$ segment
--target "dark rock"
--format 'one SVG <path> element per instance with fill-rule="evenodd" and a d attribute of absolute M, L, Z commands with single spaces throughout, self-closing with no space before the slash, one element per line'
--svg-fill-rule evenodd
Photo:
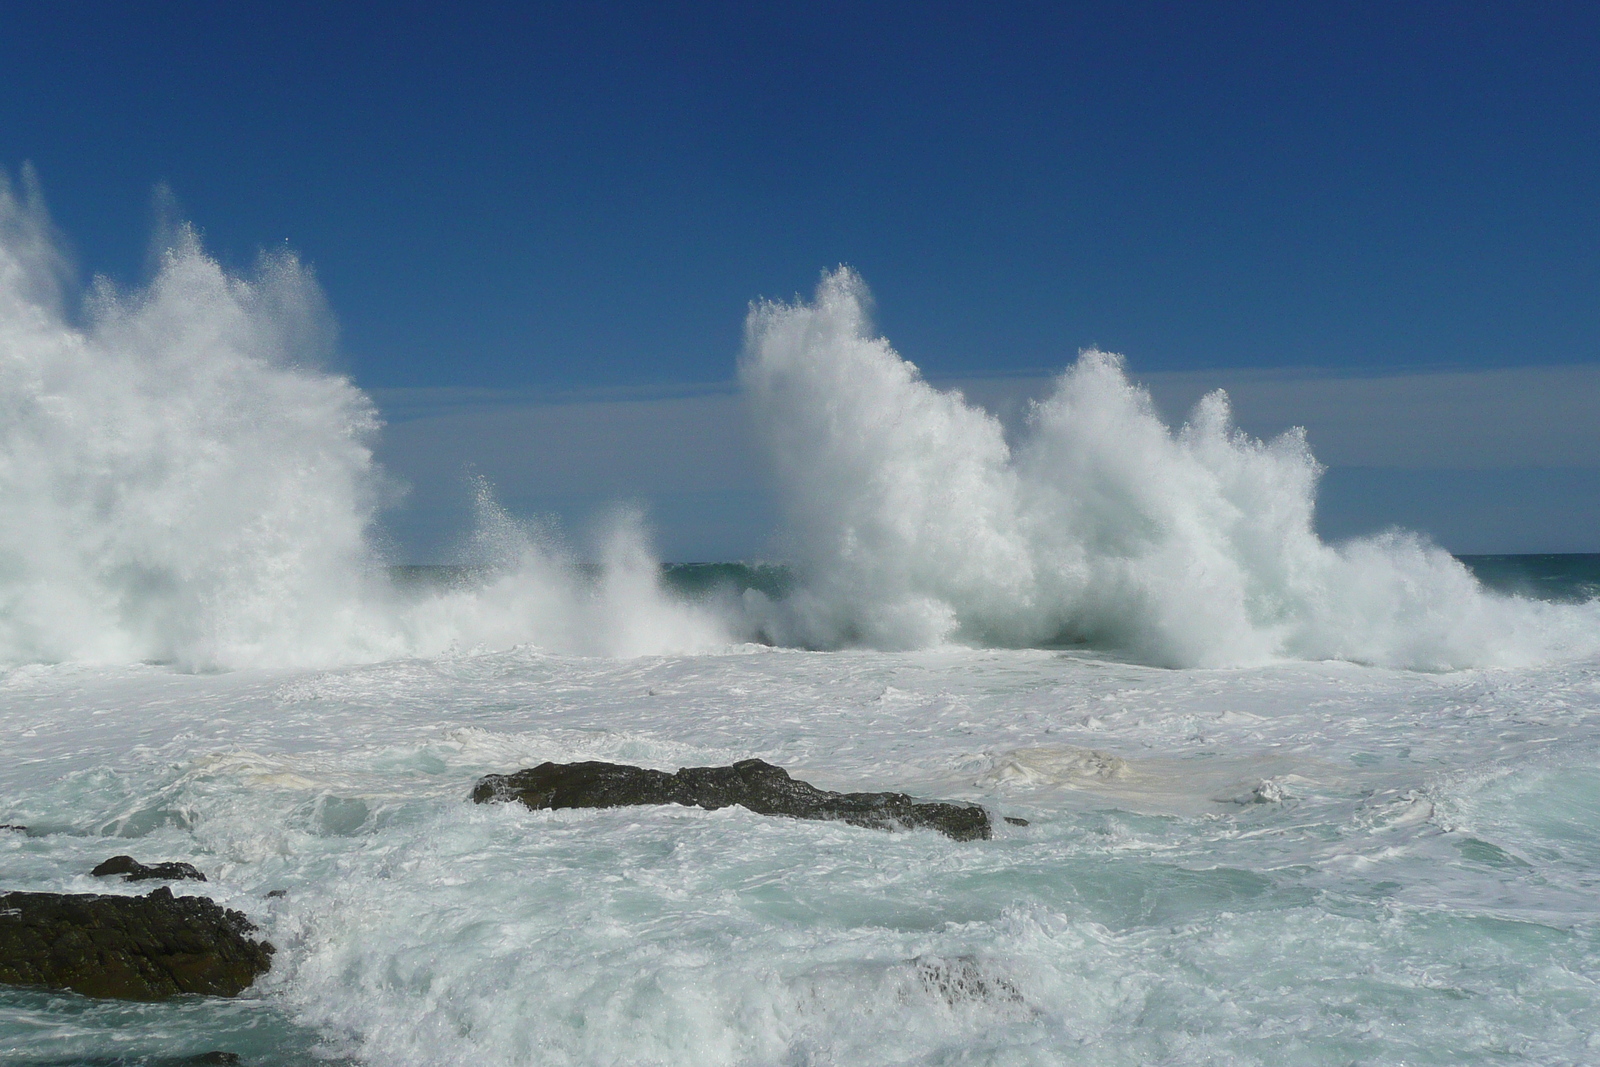
<path fill-rule="evenodd" d="M 912 960 L 919 978 L 924 986 L 940 995 L 952 1007 L 959 1007 L 965 1002 L 985 1001 L 1018 1004 L 1023 1003 L 1023 997 L 1018 987 L 1003 975 L 988 972 L 977 958 L 968 954 L 951 958 L 920 956 Z"/>
<path fill-rule="evenodd" d="M 822 790 L 790 777 L 786 771 L 756 758 L 721 767 L 684 768 L 674 773 L 595 761 L 566 764 L 546 763 L 508 775 L 487 775 L 478 782 L 471 797 L 476 802 L 519 800 L 531 809 L 594 808 L 649 804 L 676 804 L 713 809 L 739 805 L 761 814 L 841 821 L 858 826 L 881 829 L 931 828 L 959 841 L 990 838 L 991 828 L 987 812 L 979 806 L 944 803 L 919 803 L 899 793 L 841 793 Z"/>
<path fill-rule="evenodd" d="M 1014 826 L 1025 827 L 1030 825 L 1029 820 L 1019 817 L 1003 816 L 1003 820 L 1007 823 Z"/>
<path fill-rule="evenodd" d="M 207 881 L 205 875 L 192 865 L 184 862 L 165 862 L 145 866 L 126 854 L 110 858 L 95 867 L 91 873 L 99 877 L 123 875 L 125 881 L 136 881 L 152 879 L 180 880 L 185 879 Z"/>
<path fill-rule="evenodd" d="M 208 1067 L 212 1065 L 236 1065 L 243 1062 L 239 1054 L 220 1050 L 214 1050 L 191 1055 L 143 1055 L 135 1054 L 85 1057 L 77 1056 L 67 1059 L 7 1061 L 8 1067 Z"/>
<path fill-rule="evenodd" d="M 28 831 L 26 826 L 11 824 L 0 824 L 0 831 L 13 831 L 25 833 Z"/>
<path fill-rule="evenodd" d="M 266 899 L 283 898 L 287 896 L 287 890 L 282 888 L 269 891 L 265 895 Z"/>
<path fill-rule="evenodd" d="M 273 945 L 248 938 L 255 928 L 241 912 L 223 908 L 205 897 L 175 897 L 167 886 L 142 897 L 16 892 L 0 894 L 0 984 L 66 989 L 90 996 L 156 1001 L 182 994 L 235 996 L 269 968 Z"/>

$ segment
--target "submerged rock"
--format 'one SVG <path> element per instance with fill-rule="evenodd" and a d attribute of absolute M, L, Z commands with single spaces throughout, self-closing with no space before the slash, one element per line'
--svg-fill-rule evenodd
<path fill-rule="evenodd" d="M 136 881 L 152 879 L 180 880 L 185 879 L 207 881 L 205 875 L 192 865 L 185 862 L 164 862 L 146 866 L 126 854 L 109 858 L 94 868 L 91 873 L 98 877 L 122 875 L 125 881 Z"/>
<path fill-rule="evenodd" d="M 269 969 L 273 945 L 248 938 L 255 928 L 241 912 L 223 908 L 205 897 L 175 897 L 167 886 L 143 897 L 15 892 L 0 894 L 0 984 L 65 989 L 89 996 L 158 1001 L 182 994 L 235 996 Z"/>
<path fill-rule="evenodd" d="M 471 798 L 476 802 L 518 800 L 531 809 L 594 808 L 652 804 L 675 804 L 714 809 L 738 805 L 761 814 L 838 821 L 874 829 L 931 828 L 961 842 L 991 837 L 990 816 L 981 806 L 935 802 L 919 803 L 900 793 L 843 793 L 821 790 L 789 776 L 786 770 L 754 758 L 723 767 L 684 768 L 674 773 L 597 761 L 562 764 L 549 762 L 508 775 L 488 775 L 478 781 Z"/>
<path fill-rule="evenodd" d="M 912 960 L 918 978 L 925 987 L 941 996 L 950 1007 L 958 1008 L 965 1002 L 984 1002 L 1021 1005 L 1025 1001 L 1018 986 L 1002 974 L 990 972 L 976 956 L 962 955 L 951 958 L 932 956 L 919 956 Z"/>

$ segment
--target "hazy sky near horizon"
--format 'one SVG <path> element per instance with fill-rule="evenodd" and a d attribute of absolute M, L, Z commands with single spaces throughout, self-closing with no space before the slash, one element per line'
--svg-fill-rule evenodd
<path fill-rule="evenodd" d="M 809 293 L 822 269 L 848 262 L 873 286 L 880 329 L 931 377 L 960 381 L 1041 377 L 1090 344 L 1124 353 L 1137 375 L 1238 379 L 1241 372 L 1397 382 L 1448 371 L 1519 397 L 1521 424 L 1494 421 L 1499 440 L 1527 441 L 1563 388 L 1545 369 L 1600 364 L 1600 9 L 1591 4 L 534 4 L 63 3 L 0 10 L 0 166 L 34 165 L 83 279 L 98 272 L 132 285 L 147 268 L 154 187 L 164 183 L 222 261 L 245 270 L 261 249 L 293 248 L 313 265 L 341 324 L 344 370 L 390 405 L 426 390 L 490 390 L 499 410 L 547 420 L 550 397 L 728 382 L 749 300 Z M 1594 440 L 1593 405 L 1545 453 L 1518 445 L 1516 464 L 1419 466 L 1406 441 L 1477 436 L 1449 401 L 1423 403 L 1395 384 L 1377 452 L 1326 454 L 1330 533 L 1407 522 L 1458 548 L 1600 547 L 1599 462 L 1571 442 Z M 507 463 L 548 474 L 573 454 L 615 454 L 614 485 L 588 478 L 584 500 L 531 488 L 516 504 L 577 517 L 602 497 L 634 493 L 653 505 L 677 556 L 754 552 L 767 535 L 759 479 L 748 457 L 711 448 L 730 488 L 666 490 L 644 476 L 614 428 L 644 409 L 589 407 L 550 452 Z M 385 454 L 425 512 L 430 474 L 402 457 L 511 447 L 481 428 L 411 418 L 395 411 Z M 1354 393 L 1277 391 L 1272 414 L 1239 405 L 1245 428 L 1266 434 L 1282 419 L 1310 427 Z M 398 522 L 403 555 L 428 555 L 444 535 L 417 518 Z M 1520 518 L 1467 535 L 1461 518 L 1504 506 Z M 1397 417 L 1420 430 L 1384 436 Z M 419 422 L 445 436 L 419 445 Z"/>

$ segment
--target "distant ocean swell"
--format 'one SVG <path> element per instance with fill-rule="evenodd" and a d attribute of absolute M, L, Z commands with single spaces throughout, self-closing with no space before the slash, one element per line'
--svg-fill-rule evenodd
<path fill-rule="evenodd" d="M 825 275 L 812 303 L 754 305 L 739 374 L 783 501 L 790 580 L 764 589 L 718 587 L 687 596 L 664 583 L 641 515 L 622 515 L 583 567 L 570 547 L 505 514 L 481 485 L 475 534 L 465 552 L 476 579 L 439 587 L 394 581 L 374 535 L 383 508 L 399 496 L 372 456 L 381 420 L 366 394 L 324 366 L 334 330 L 319 287 L 294 256 L 266 256 L 250 277 L 234 277 L 205 255 L 192 231 L 179 230 L 147 287 L 127 292 L 99 282 L 79 308 L 67 296 L 62 256 L 37 192 L 0 189 L 0 663 L 157 660 L 192 668 L 327 664 L 529 644 L 563 652 L 619 656 L 704 650 L 754 640 L 816 648 L 1091 644 L 1164 666 L 1227 666 L 1287 659 L 1332 659 L 1429 669 L 1545 663 L 1600 651 L 1600 603 L 1560 603 L 1487 591 L 1467 566 L 1421 538 L 1400 532 L 1329 546 L 1312 524 L 1318 466 L 1299 432 L 1262 443 L 1233 427 L 1225 394 L 1208 395 L 1180 428 L 1165 426 L 1118 356 L 1089 350 L 1062 374 L 1014 444 L 991 414 L 929 384 L 868 326 L 866 286 L 846 268 Z"/>

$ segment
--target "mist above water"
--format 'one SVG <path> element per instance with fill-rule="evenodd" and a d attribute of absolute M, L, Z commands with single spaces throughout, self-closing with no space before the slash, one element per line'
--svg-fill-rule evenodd
<path fill-rule="evenodd" d="M 1014 446 L 991 414 L 929 384 L 867 325 L 865 285 L 847 269 L 825 275 L 814 302 L 754 306 L 739 375 L 767 448 L 787 519 L 785 546 L 799 583 L 788 594 L 677 596 L 664 589 L 642 515 L 621 510 L 597 539 L 588 567 L 554 534 L 506 515 L 480 485 L 474 532 L 463 551 L 476 580 L 425 590 L 395 588 L 379 546 L 379 514 L 404 496 L 372 460 L 381 420 L 368 396 L 325 364 L 334 342 L 333 320 L 312 274 L 292 254 L 266 256 L 243 278 L 222 270 L 187 227 L 174 231 L 147 286 L 126 291 L 99 280 L 82 301 L 70 298 L 66 265 L 37 191 L 0 186 L 0 662 L 166 660 L 190 669 L 352 662 L 522 644 L 582 655 L 624 656 L 702 651 L 753 639 L 810 647 L 1089 643 L 1167 665 L 1234 665 L 1280 658 L 1336 658 L 1425 669 L 1533 661 L 1593 653 L 1600 642 L 1597 608 L 1491 596 L 1446 552 L 1404 533 L 1330 547 L 1313 533 L 1317 466 L 1300 434 L 1260 443 L 1232 427 L 1225 395 L 1208 396 L 1180 429 L 1167 427 L 1116 356 L 1091 350 L 1063 374 Z"/>

